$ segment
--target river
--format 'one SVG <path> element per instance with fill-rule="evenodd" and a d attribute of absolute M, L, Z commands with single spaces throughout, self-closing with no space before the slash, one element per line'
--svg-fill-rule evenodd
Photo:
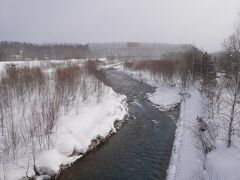
<path fill-rule="evenodd" d="M 154 88 L 140 81 L 138 81 L 122 73 L 115 70 L 106 70 L 108 85 L 110 86 L 118 93 L 126 95 L 128 99 L 129 112 L 132 118 L 130 118 L 124 126 L 114 135 L 110 137 L 108 141 L 102 144 L 77 161 L 74 165 L 64 171 L 57 180 L 136 180 L 153 180 L 166 179 L 166 174 L 170 159 L 176 126 L 177 114 L 176 112 L 167 113 L 159 111 L 152 103 L 147 100 L 146 93 L 154 93 Z"/>

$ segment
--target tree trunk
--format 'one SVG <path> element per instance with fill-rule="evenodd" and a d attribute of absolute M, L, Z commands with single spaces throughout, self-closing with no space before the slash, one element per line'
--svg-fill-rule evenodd
<path fill-rule="evenodd" d="M 231 109 L 230 119 L 228 131 L 227 144 L 228 149 L 231 145 L 232 143 L 232 133 L 233 129 L 232 125 L 233 127 L 234 116 L 235 112 L 234 114 L 236 104 L 237 96 L 237 90 L 236 88 L 234 95 L 233 101 Z"/>
<path fill-rule="evenodd" d="M 227 145 L 228 149 L 230 147 L 232 143 L 232 138 L 231 140 L 232 136 L 232 130 L 233 118 L 231 117 L 229 126 L 228 133 Z"/>
<path fill-rule="evenodd" d="M 4 121 L 3 112 L 4 111 L 0 110 L 0 114 L 1 126 L 1 133 L 3 137 L 4 134 Z"/>

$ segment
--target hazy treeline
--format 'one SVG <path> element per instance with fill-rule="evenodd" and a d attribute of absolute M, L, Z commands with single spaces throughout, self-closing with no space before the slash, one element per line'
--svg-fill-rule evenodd
<path fill-rule="evenodd" d="M 108 59 L 121 59 L 125 60 L 132 59 L 159 59 L 164 56 L 165 57 L 171 53 L 180 53 L 188 50 L 192 48 L 192 45 L 182 44 L 177 45 L 173 44 L 153 43 L 134 43 L 136 42 L 120 43 L 117 42 L 113 43 L 90 43 L 85 45 L 77 44 L 37 44 L 31 43 L 9 42 L 0 42 L 0 61 L 7 60 L 33 60 L 37 59 L 42 60 L 59 59 L 57 60 L 68 59 L 77 59 L 88 58 L 95 59 L 104 57 Z"/>
<path fill-rule="evenodd" d="M 88 45 L 74 44 L 36 44 L 30 43 L 10 42 L 0 42 L 0 61 L 7 60 L 28 60 L 33 59 L 31 60 L 38 59 L 42 60 L 47 59 L 56 59 L 60 60 L 65 59 L 76 59 L 85 58 L 89 55 L 89 50 Z"/>
<path fill-rule="evenodd" d="M 163 55 L 174 52 L 182 52 L 192 48 L 192 45 L 182 44 L 177 45 L 175 44 L 153 43 L 146 43 L 128 42 L 124 43 L 119 42 L 115 42 L 113 43 L 91 43 L 89 44 L 89 48 L 91 53 L 91 57 L 94 58 L 105 57 L 109 59 L 120 59 L 124 60 L 133 59 L 158 59 L 162 57 Z"/>

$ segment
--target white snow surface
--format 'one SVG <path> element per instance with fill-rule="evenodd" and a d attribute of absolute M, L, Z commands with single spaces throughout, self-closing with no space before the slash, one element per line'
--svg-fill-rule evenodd
<path fill-rule="evenodd" d="M 152 94 L 148 96 L 148 98 L 151 102 L 160 106 L 161 106 L 160 109 L 164 110 L 168 110 L 173 105 L 180 102 L 181 100 L 181 98 L 178 93 L 179 89 L 174 87 L 167 87 L 163 85 L 164 86 L 157 86 L 157 87 L 156 91 Z"/>
<path fill-rule="evenodd" d="M 79 109 L 78 115 L 76 115 L 75 111 L 70 112 L 68 116 L 63 116 L 59 119 L 57 127 L 58 131 L 56 135 L 56 147 L 58 151 L 64 154 L 69 155 L 73 149 L 72 148 L 74 147 L 84 153 L 88 148 L 88 147 L 91 142 L 91 140 L 95 139 L 99 135 L 106 138 L 110 131 L 117 131 L 114 127 L 114 121 L 117 119 L 121 120 L 126 113 L 124 99 L 125 101 L 125 96 L 121 96 L 117 94 L 111 89 L 109 87 L 109 92 L 104 97 L 101 103 L 97 104 L 83 104 Z"/>
<path fill-rule="evenodd" d="M 58 172 L 60 168 L 60 165 L 67 165 L 72 163 L 81 156 L 68 157 L 73 151 L 75 149 L 83 153 L 87 151 L 92 140 L 96 139 L 99 135 L 104 138 L 109 135 L 110 132 L 116 132 L 114 125 L 115 120 L 122 120 L 127 113 L 126 96 L 118 94 L 112 90 L 112 88 L 105 86 L 104 94 L 100 102 L 96 103 L 95 97 L 90 98 L 87 102 L 83 102 L 76 108 L 73 107 L 67 114 L 61 113 L 57 121 L 55 132 L 51 135 L 52 145 L 51 150 L 38 151 L 36 154 L 36 165 L 38 169 L 43 169 L 49 173 L 47 174 L 54 174 Z M 7 162 L 4 164 L 0 164 L 0 179 L 3 179 L 5 172 L 7 175 L 7 180 L 16 180 L 26 175 L 25 171 L 29 165 L 28 176 L 34 175 L 32 167 L 31 154 L 26 154 L 24 158 L 19 159 L 17 164 L 14 162 Z M 15 62 L 0 62 L 0 71 L 3 71 L 5 64 L 15 64 Z M 32 61 L 32 66 L 39 65 L 40 61 Z M 16 64 L 24 64 L 25 62 L 18 61 Z M 44 176 L 37 178 L 40 179 L 44 177 Z"/>
<path fill-rule="evenodd" d="M 196 118 L 201 112 L 201 96 L 198 90 L 194 89 L 189 91 L 192 97 L 183 99 L 181 105 L 180 116 L 177 125 L 177 129 L 175 133 L 175 141 L 173 147 L 171 159 L 168 171 L 167 180 L 189 180 L 192 178 L 194 178 L 197 173 L 201 172 L 202 168 L 201 161 L 195 148 L 194 135 L 193 130 L 196 123 Z"/>

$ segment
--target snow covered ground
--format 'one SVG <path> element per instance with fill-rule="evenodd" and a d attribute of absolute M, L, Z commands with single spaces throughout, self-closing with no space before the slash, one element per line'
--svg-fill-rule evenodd
<path fill-rule="evenodd" d="M 175 134 L 175 141 L 173 146 L 172 155 L 168 171 L 168 175 L 167 180 L 183 180 L 198 179 L 196 175 L 203 170 L 201 162 L 201 159 L 199 159 L 198 153 L 195 147 L 195 140 L 193 131 L 197 122 L 195 118 L 201 114 L 201 96 L 198 90 L 194 88 L 188 92 L 191 96 L 184 98 L 181 104 L 180 112 L 180 116 L 177 124 L 177 128 Z"/>
<path fill-rule="evenodd" d="M 97 141 L 105 138 L 116 131 L 113 123 L 117 120 L 122 120 L 127 113 L 126 97 L 115 93 L 110 87 L 104 86 L 102 93 L 102 96 L 99 101 L 96 100 L 96 96 L 93 94 L 89 97 L 87 101 L 79 101 L 72 104 L 67 112 L 63 109 L 59 111 L 57 121 L 53 131 L 50 137 L 51 141 L 51 148 L 42 150 L 35 149 L 36 166 L 39 172 L 42 173 L 52 175 L 57 174 L 61 166 L 68 165 L 72 163 L 99 142 Z M 15 180 L 27 175 L 30 177 L 34 175 L 32 154 L 27 150 L 23 156 L 19 156 L 18 160 L 13 160 L 9 157 L 3 155 L 4 150 L 1 145 L 0 150 L 1 165 L 0 163 L 0 179 Z M 5 64 L 13 63 L 24 66 L 25 62 L 0 62 L 0 69 L 3 73 Z M 37 61 L 28 62 L 28 65 L 33 66 L 41 66 L 43 62 Z M 51 63 L 61 63 L 68 64 L 69 62 L 76 63 L 76 60 L 64 61 L 51 61 Z M 79 154 L 71 155 L 75 149 Z M 19 114 L 15 114 L 14 119 L 18 119 Z M 0 136 L 1 143 L 3 143 L 4 137 Z M 51 72 L 51 69 L 45 69 L 47 73 Z M 40 179 L 48 175 L 44 175 L 37 178 Z M 45 63 L 44 67 L 46 67 L 48 63 L 44 62 Z M 90 89 L 92 85 L 87 85 Z"/>

